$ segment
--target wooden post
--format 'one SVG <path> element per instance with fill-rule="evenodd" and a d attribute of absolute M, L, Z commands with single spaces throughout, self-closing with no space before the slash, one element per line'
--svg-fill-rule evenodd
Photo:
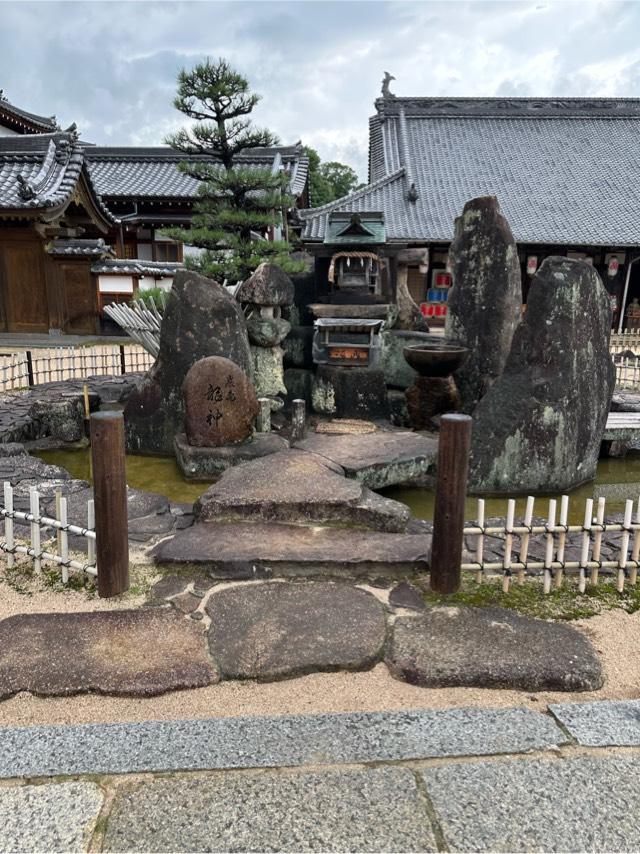
<path fill-rule="evenodd" d="M 306 432 L 306 402 L 302 399 L 294 399 L 292 403 L 291 436 L 291 441 L 296 442 L 304 439 Z"/>
<path fill-rule="evenodd" d="M 100 597 L 110 597 L 125 592 L 129 586 L 129 571 L 127 501 L 125 466 L 124 423 L 122 412 L 112 411 L 92 413 L 90 421 L 91 454 L 93 471 L 97 565 L 98 569 L 98 591 Z"/>
<path fill-rule="evenodd" d="M 31 351 L 27 350 L 26 352 L 27 370 L 28 385 L 31 387 L 35 385 L 34 380 L 33 363 Z"/>
<path fill-rule="evenodd" d="M 447 594 L 456 592 L 460 586 L 466 494 L 472 423 L 471 416 L 459 414 L 447 414 L 442 416 L 440 425 L 433 535 L 430 577 L 430 587 L 435 592 Z"/>

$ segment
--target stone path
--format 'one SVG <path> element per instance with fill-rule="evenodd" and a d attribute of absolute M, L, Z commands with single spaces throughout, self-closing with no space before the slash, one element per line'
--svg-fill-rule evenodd
<path fill-rule="evenodd" d="M 553 707 L 549 715 L 524 709 L 492 710 L 467 709 L 361 714 L 312 715 L 0 729 L 0 776 L 9 782 L 0 789 L 0 850 L 5 851 L 421 851 L 635 851 L 640 847 L 640 721 L 637 702 L 575 704 L 572 708 L 573 724 L 563 718 L 565 706 Z M 626 721 L 617 741 L 613 720 Z M 633 744 L 623 755 L 611 749 L 616 745 Z"/>
<path fill-rule="evenodd" d="M 193 570 L 181 578 L 176 575 L 164 578 L 154 587 L 148 608 L 136 611 L 17 615 L 0 622 L 0 698 L 24 691 L 53 696 L 91 691 L 145 696 L 185 687 L 208 685 L 220 679 L 273 680 L 326 671 L 364 671 L 385 660 L 392 676 L 400 680 L 431 687 L 498 687 L 523 690 L 597 690 L 603 683 L 601 665 L 592 644 L 574 628 L 519 615 L 499 608 L 479 609 L 438 606 L 419 610 L 419 591 L 405 582 L 392 588 L 384 579 L 375 591 L 343 582 L 286 581 L 280 580 L 222 586 L 204 573 Z"/>

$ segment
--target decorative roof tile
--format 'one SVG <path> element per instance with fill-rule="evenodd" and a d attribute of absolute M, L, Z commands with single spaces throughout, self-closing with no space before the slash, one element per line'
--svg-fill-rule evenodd
<path fill-rule="evenodd" d="M 55 116 L 47 117 L 37 115 L 26 111 L 9 102 L 0 89 L 0 125 L 10 126 L 15 129 L 17 133 L 49 133 L 58 130 L 58 127 Z"/>
<path fill-rule="evenodd" d="M 640 145 L 640 99 L 465 99 L 389 98 L 376 101 L 377 113 L 370 121 L 370 186 L 322 208 L 301 212 L 306 223 L 303 239 L 323 240 L 329 210 L 384 210 L 387 239 L 427 242 L 449 242 L 453 236 L 454 222 L 468 200 L 479 195 L 496 195 L 516 237 L 520 243 L 589 246 L 640 246 Z M 415 182 L 415 195 L 409 193 L 411 182 Z"/>
<path fill-rule="evenodd" d="M 91 266 L 91 271 L 96 274 L 119 274 L 139 276 L 149 275 L 159 277 L 169 277 L 174 276 L 177 271 L 184 268 L 184 264 L 177 262 L 169 262 L 149 261 L 138 259 L 106 259 L 95 263 Z"/>
<path fill-rule="evenodd" d="M 75 256 L 105 258 L 110 256 L 114 257 L 115 253 L 111 246 L 107 245 L 103 238 L 93 239 L 84 239 L 75 238 L 71 239 L 56 239 L 46 246 L 46 250 L 48 254 L 56 256 Z"/>

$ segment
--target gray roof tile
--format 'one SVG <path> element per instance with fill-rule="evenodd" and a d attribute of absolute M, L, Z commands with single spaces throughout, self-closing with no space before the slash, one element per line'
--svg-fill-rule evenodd
<path fill-rule="evenodd" d="M 446 242 L 452 238 L 454 222 L 467 200 L 480 195 L 496 195 L 519 243 L 620 246 L 640 246 L 640 108 L 640 100 L 624 99 L 537 99 L 396 99 L 377 102 L 378 113 L 370 122 L 370 175 L 373 183 L 364 190 L 319 209 L 301 213 L 306 222 L 303 238 L 313 240 L 323 239 L 329 210 L 384 210 L 387 239 Z M 412 203 L 406 197 L 410 181 L 415 181 L 419 199 Z"/>

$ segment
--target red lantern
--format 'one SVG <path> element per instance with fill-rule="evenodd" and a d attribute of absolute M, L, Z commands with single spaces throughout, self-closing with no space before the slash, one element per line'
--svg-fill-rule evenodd
<path fill-rule="evenodd" d="M 529 256 L 527 259 L 527 263 L 526 270 L 528 275 L 532 276 L 536 273 L 538 264 L 538 260 L 537 256 Z"/>
<path fill-rule="evenodd" d="M 609 261 L 607 270 L 609 278 L 612 278 L 616 276 L 618 272 L 619 268 L 619 262 L 617 256 L 612 256 Z"/>

